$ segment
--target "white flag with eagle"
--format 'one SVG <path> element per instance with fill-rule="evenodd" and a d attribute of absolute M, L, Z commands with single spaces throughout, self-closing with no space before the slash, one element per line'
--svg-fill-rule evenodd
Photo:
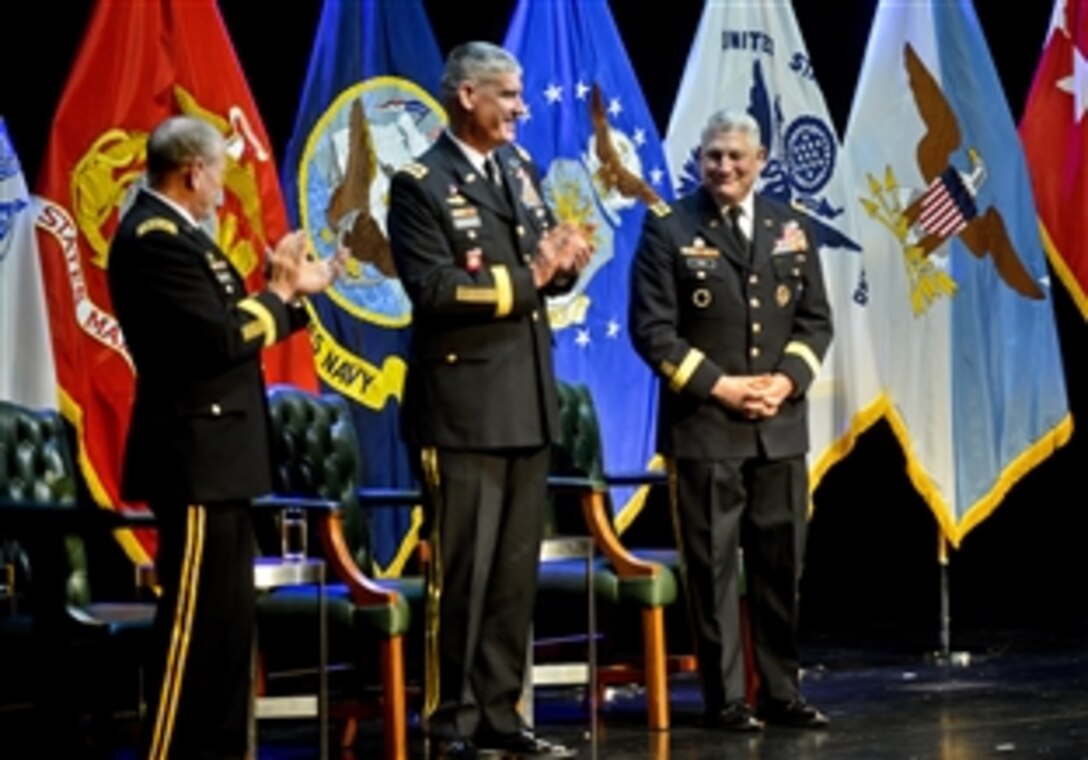
<path fill-rule="evenodd" d="M 871 307 L 855 225 L 857 213 L 856 194 L 846 181 L 850 173 L 789 0 L 726 2 L 709 0 L 705 6 L 669 125 L 665 146 L 678 194 L 687 194 L 699 183 L 696 154 L 702 130 L 712 112 L 723 107 L 743 108 L 759 122 L 768 157 L 756 187 L 760 192 L 808 213 L 818 242 L 836 333 L 817 379 L 809 391 L 810 469 L 812 491 L 817 487 L 825 471 L 849 452 L 860 433 L 881 417 L 887 404 L 880 390 L 867 314 Z"/>

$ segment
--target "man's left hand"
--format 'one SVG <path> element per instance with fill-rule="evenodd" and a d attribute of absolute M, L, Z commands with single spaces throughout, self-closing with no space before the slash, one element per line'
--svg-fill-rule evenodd
<path fill-rule="evenodd" d="M 794 384 L 791 378 L 783 373 L 777 372 L 761 376 L 756 385 L 760 403 L 749 407 L 751 417 L 762 419 L 773 417 L 777 414 L 783 402 L 794 393 Z"/>

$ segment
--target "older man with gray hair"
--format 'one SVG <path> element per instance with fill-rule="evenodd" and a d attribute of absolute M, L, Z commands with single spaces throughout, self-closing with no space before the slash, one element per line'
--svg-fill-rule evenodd
<path fill-rule="evenodd" d="M 658 450 L 667 457 L 676 527 L 701 674 L 707 726 L 728 731 L 760 731 L 765 721 L 801 728 L 821 728 L 828 718 L 801 698 L 796 633 L 798 580 L 801 568 L 809 493 L 805 456 L 808 446 L 806 391 L 815 378 L 832 335 L 831 316 L 815 241 L 805 216 L 753 191 L 765 158 L 757 122 L 744 112 L 720 111 L 712 115 L 702 135 L 699 162 L 703 186 L 671 206 L 658 203 L 647 216 L 631 274 L 630 330 L 637 352 L 661 378 Z M 759 687 L 758 718 L 746 701 L 739 601 L 741 546 Z"/>
<path fill-rule="evenodd" d="M 286 235 L 270 254 L 267 287 L 250 294 L 230 258 L 209 234 L 223 189 L 228 160 L 223 136 L 214 126 L 196 117 L 175 115 L 154 128 L 147 142 L 148 187 L 142 188 L 122 218 L 111 244 L 108 271 L 110 294 L 134 364 L 136 384 L 125 454 L 122 496 L 130 501 L 146 501 L 158 520 L 157 573 L 162 588 L 155 625 L 149 708 L 140 755 L 147 758 L 188 757 L 242 758 L 247 754 L 252 691 L 250 675 L 255 608 L 250 500 L 272 490 L 271 450 L 260 351 L 305 326 L 308 317 L 298 297 L 324 290 L 335 272 L 307 254 L 307 238 L 301 231 Z"/>

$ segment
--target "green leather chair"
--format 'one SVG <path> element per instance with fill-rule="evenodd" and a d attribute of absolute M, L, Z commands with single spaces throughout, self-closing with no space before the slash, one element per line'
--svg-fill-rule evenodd
<path fill-rule="evenodd" d="M 603 449 L 595 407 L 587 386 L 559 383 L 561 442 L 554 450 L 550 483 L 552 510 L 548 527 L 549 534 L 590 534 L 594 538 L 601 557 L 593 582 L 603 619 L 627 609 L 637 610 L 641 623 L 641 663 L 635 666 L 616 662 L 602 664 L 598 670 L 598 683 L 616 683 L 621 672 L 645 686 L 648 724 L 653 731 L 667 729 L 670 723 L 666 666 L 665 610 L 677 599 L 676 575 L 663 563 L 642 558 L 626 548 L 615 530 L 608 489 L 621 481 L 605 474 Z M 541 566 L 537 621 L 556 617 L 552 612 L 564 595 L 569 599 L 585 598 L 584 567 L 576 561 Z M 640 478 L 622 478 L 624 485 L 636 484 Z M 649 473 L 644 480 L 660 481 L 659 475 Z M 569 601 L 562 617 L 569 620 Z"/>
<path fill-rule="evenodd" d="M 330 715 L 345 722 L 340 744 L 348 749 L 354 742 L 358 718 L 370 715 L 367 682 L 373 676 L 380 678 L 379 698 L 386 760 L 407 758 L 406 678 L 405 639 L 412 627 L 410 605 L 420 608 L 423 603 L 423 581 L 418 577 L 378 581 L 373 577 L 368 513 L 363 504 L 371 496 L 358 488 L 362 463 L 348 404 L 336 394 L 316 395 L 288 385 L 270 387 L 268 397 L 274 436 L 275 486 L 277 498 L 296 496 L 332 500 L 340 508 L 334 512 L 310 512 L 310 536 L 320 536 L 320 542 L 312 542 L 310 553 L 324 556 L 330 583 L 327 588 L 330 663 L 349 666 L 350 679 L 343 685 L 343 699 L 334 694 Z M 281 588 L 258 597 L 258 645 L 269 690 L 276 672 L 313 668 L 317 662 L 317 597 L 314 588 Z M 273 535 L 262 540 L 265 553 L 278 553 L 278 537 Z M 422 643 L 410 648 L 422 653 Z"/>
<path fill-rule="evenodd" d="M 75 722 L 90 714 L 93 734 L 100 734 L 109 725 L 123 695 L 116 688 L 132 687 L 122 698 L 132 700 L 129 707 L 139 705 L 139 677 L 154 618 L 155 602 L 139 599 L 134 582 L 118 583 L 102 549 L 109 546 L 120 554 L 107 529 L 121 523 L 80 496 L 65 424 L 56 412 L 32 410 L 0 400 L 0 530 L 28 588 L 17 595 L 18 607 L 0 618 L 0 640 L 13 665 L 29 670 L 31 693 L 41 718 L 49 725 L 48 735 L 39 738 L 55 742 L 57 751 L 68 751 L 61 743 L 101 740 L 101 736 L 79 736 Z M 6 692 L 17 672 L 4 667 Z M 106 598 L 103 589 L 109 584 L 112 598 Z M 113 593 L 124 584 L 129 593 Z M 118 677 L 128 671 L 132 678 Z M 49 750 L 35 742 L 46 755 Z"/>

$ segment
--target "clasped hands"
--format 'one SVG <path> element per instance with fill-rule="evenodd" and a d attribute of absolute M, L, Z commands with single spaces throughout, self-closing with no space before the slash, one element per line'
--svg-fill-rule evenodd
<path fill-rule="evenodd" d="M 794 389 L 793 381 L 784 373 L 767 373 L 759 375 L 720 376 L 713 387 L 712 395 L 721 403 L 728 408 L 738 412 L 748 419 L 766 419 L 776 415 L 781 405 L 792 393 Z"/>
<path fill-rule="evenodd" d="M 303 230 L 297 230 L 286 235 L 278 242 L 274 249 L 267 252 L 268 276 L 267 288 L 287 303 L 295 301 L 298 297 L 321 292 L 334 282 L 342 273 L 348 253 L 344 248 L 339 249 L 336 255 L 326 260 L 316 258 L 309 249 L 307 235 Z"/>
<path fill-rule="evenodd" d="M 592 236 L 592 229 L 570 221 L 566 221 L 547 232 L 540 240 L 531 264 L 535 284 L 537 288 L 543 287 L 557 278 L 576 276 L 583 270 L 588 263 L 594 250 L 590 240 Z"/>

